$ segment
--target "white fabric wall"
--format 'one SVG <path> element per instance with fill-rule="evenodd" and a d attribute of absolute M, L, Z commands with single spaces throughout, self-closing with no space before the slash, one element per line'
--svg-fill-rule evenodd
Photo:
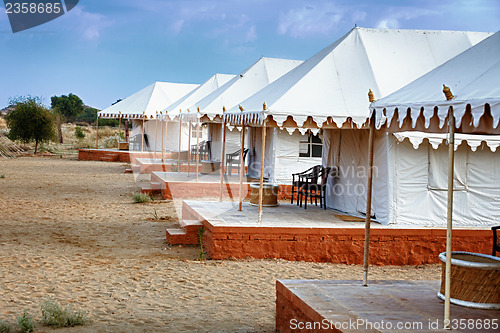
<path fill-rule="evenodd" d="M 167 122 L 167 128 L 165 129 L 165 123 L 157 120 L 149 120 L 145 122 L 145 134 L 147 135 L 149 143 L 149 147 L 144 146 L 144 151 L 154 151 L 156 146 L 156 151 L 160 152 L 162 147 L 162 126 L 163 128 L 164 149 L 175 152 L 179 150 L 179 123 L 171 121 Z M 182 124 L 181 150 L 186 151 L 189 145 L 189 126 L 187 122 Z M 142 120 L 134 120 L 132 123 L 133 126 L 130 138 L 136 135 L 142 135 Z M 206 131 L 205 129 L 200 137 L 200 141 L 206 140 Z M 191 145 L 196 144 L 196 138 L 191 138 Z M 165 132 L 166 130 L 166 138 L 165 136 Z M 136 150 L 140 150 L 140 147 Z M 156 141 L 155 138 L 155 133 L 156 135 Z"/>
<path fill-rule="evenodd" d="M 322 162 L 322 158 L 311 158 L 299 157 L 299 142 L 304 136 L 299 131 L 295 131 L 290 135 L 287 130 L 283 130 L 277 129 L 276 140 L 274 151 L 274 173 L 273 182 L 277 184 L 291 184 L 292 180 L 291 174 L 304 171 L 316 165 L 320 165 Z"/>
<path fill-rule="evenodd" d="M 249 150 L 247 156 L 247 176 L 254 178 L 260 178 L 261 149 L 262 145 L 262 127 L 251 127 L 248 129 L 246 143 L 247 141 Z M 266 137 L 264 172 L 264 178 L 273 179 L 274 159 L 275 137 L 278 129 L 271 128 L 267 128 Z"/>
<path fill-rule="evenodd" d="M 323 166 L 338 167 L 338 176 L 334 178 L 329 177 L 327 191 L 327 207 L 353 214 L 366 214 L 366 191 L 368 168 L 368 130 L 345 130 L 324 130 L 323 137 Z M 389 215 L 388 202 L 389 190 L 388 185 L 389 181 L 388 174 L 388 138 L 386 133 L 377 132 L 375 137 L 374 148 L 374 162 L 372 204 L 372 216 L 381 223 L 385 224 L 389 223 Z"/>
<path fill-rule="evenodd" d="M 392 153 L 396 162 L 394 170 L 394 181 L 391 185 L 394 189 L 395 206 L 391 207 L 394 223 L 424 226 L 434 226 L 445 227 L 447 209 L 448 149 L 447 145 L 441 145 L 438 149 L 434 150 L 426 140 L 416 149 L 406 140 L 396 144 Z M 493 152 L 484 144 L 474 152 L 465 144 L 460 145 L 455 153 L 454 200 L 453 226 L 481 226 L 488 227 L 499 224 L 500 218 L 500 151 Z"/>
<path fill-rule="evenodd" d="M 208 140 L 212 140 L 211 145 L 212 160 L 221 162 L 222 146 L 222 138 L 223 135 L 222 130 L 222 123 L 208 123 L 208 135 Z M 226 154 L 235 152 L 241 148 L 241 132 L 237 128 L 233 128 L 233 130 L 226 128 L 226 141 L 225 152 Z"/>
<path fill-rule="evenodd" d="M 442 145 L 437 149 L 433 149 L 426 139 L 416 150 L 408 140 L 399 143 L 392 134 L 377 130 L 375 138 L 374 155 L 374 184 L 372 200 L 372 213 L 377 221 L 384 224 L 395 223 L 401 225 L 446 227 L 448 150 L 447 145 Z M 455 155 L 454 198 L 454 226 L 490 227 L 500 222 L 500 149 L 493 153 L 484 143 L 474 152 L 464 143 L 457 150 Z M 327 206 L 348 213 L 366 213 L 366 175 L 368 143 L 368 130 L 324 130 L 323 166 L 336 166 L 340 169 L 338 178 L 329 180 Z"/>

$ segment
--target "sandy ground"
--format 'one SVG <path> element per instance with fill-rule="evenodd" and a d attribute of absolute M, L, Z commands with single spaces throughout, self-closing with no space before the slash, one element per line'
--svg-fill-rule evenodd
<path fill-rule="evenodd" d="M 40 320 L 40 301 L 49 295 L 63 305 L 68 304 L 88 312 L 93 323 L 84 327 L 57 329 L 64 332 L 274 332 L 275 300 L 275 281 L 280 278 L 345 279 L 361 279 L 362 267 L 274 260 L 222 261 L 197 261 L 199 249 L 195 247 L 168 246 L 164 239 L 165 227 L 175 225 L 177 218 L 174 203 L 165 201 L 146 204 L 132 204 L 132 193 L 139 191 L 132 174 L 124 174 L 125 164 L 79 161 L 72 159 L 25 157 L 0 161 L 0 191 L 0 319 L 14 324 L 16 316 L 27 310 Z M 372 267 L 370 275 L 372 279 L 440 279 L 440 269 L 438 265 L 415 267 Z M 165 220 L 153 221 L 154 209 Z M 38 324 L 36 332 L 53 331 Z"/>

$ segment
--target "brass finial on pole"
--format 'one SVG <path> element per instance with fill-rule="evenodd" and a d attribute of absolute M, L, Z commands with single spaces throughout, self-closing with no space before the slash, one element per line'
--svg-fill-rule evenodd
<path fill-rule="evenodd" d="M 223 107 L 222 110 L 223 108 L 223 113 L 226 112 L 226 109 L 224 105 Z"/>
<path fill-rule="evenodd" d="M 372 90 L 370 88 L 368 93 L 369 101 L 370 103 L 376 101 L 375 96 Z"/>
<path fill-rule="evenodd" d="M 240 104 L 239 107 L 240 111 L 244 111 L 244 109 Z"/>
<path fill-rule="evenodd" d="M 267 110 L 267 106 L 265 102 L 263 104 L 263 109 L 264 111 Z"/>
<path fill-rule="evenodd" d="M 451 91 L 451 89 L 444 84 L 443 85 L 443 93 L 444 93 L 447 100 L 451 100 L 455 97 L 454 96 Z"/>

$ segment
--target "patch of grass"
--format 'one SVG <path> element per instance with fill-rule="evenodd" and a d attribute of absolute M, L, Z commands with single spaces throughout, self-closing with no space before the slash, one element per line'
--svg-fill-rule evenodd
<path fill-rule="evenodd" d="M 156 209 L 154 209 L 153 215 L 153 219 L 157 221 L 158 219 L 159 221 L 159 217 Z"/>
<path fill-rule="evenodd" d="M 33 332 L 35 327 L 35 323 L 32 315 L 25 311 L 22 316 L 17 317 L 17 325 L 21 332 L 30 333 L 28 332 Z"/>
<path fill-rule="evenodd" d="M 85 325 L 88 321 L 86 313 L 81 311 L 74 311 L 68 307 L 64 308 L 51 298 L 49 298 L 44 300 L 41 304 L 42 320 L 42 324 L 46 326 L 50 326 L 55 328 L 62 327 L 71 327 Z"/>
<path fill-rule="evenodd" d="M 7 323 L 2 320 L 0 320 L 0 333 L 9 333 L 10 331 L 10 327 Z"/>
<path fill-rule="evenodd" d="M 75 136 L 77 139 L 81 139 L 85 138 L 85 134 L 80 126 L 76 126 L 75 129 Z"/>
<path fill-rule="evenodd" d="M 0 174 L 0 179 L 6 178 L 5 174 Z M 1 333 L 1 332 L 0 331 L 0 333 Z"/>
<path fill-rule="evenodd" d="M 134 193 L 133 198 L 134 203 L 146 203 L 151 202 L 152 199 L 151 198 L 149 195 L 142 193 Z"/>

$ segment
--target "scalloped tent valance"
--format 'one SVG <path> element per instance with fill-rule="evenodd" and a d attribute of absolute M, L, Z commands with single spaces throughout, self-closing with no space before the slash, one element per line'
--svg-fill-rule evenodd
<path fill-rule="evenodd" d="M 449 109 L 452 108 L 457 128 L 462 128 L 462 132 L 475 132 L 475 128 L 484 133 L 500 134 L 500 57 L 500 31 L 490 37 L 392 94 L 371 104 L 370 108 L 375 117 L 377 128 L 386 127 L 396 127 L 392 122 L 397 122 L 398 128 L 404 128 L 405 121 L 411 129 L 423 131 L 444 131 Z M 446 100 L 442 91 L 443 83 L 447 85 L 455 96 L 452 100 Z M 431 124 L 433 119 L 435 124 Z"/>

